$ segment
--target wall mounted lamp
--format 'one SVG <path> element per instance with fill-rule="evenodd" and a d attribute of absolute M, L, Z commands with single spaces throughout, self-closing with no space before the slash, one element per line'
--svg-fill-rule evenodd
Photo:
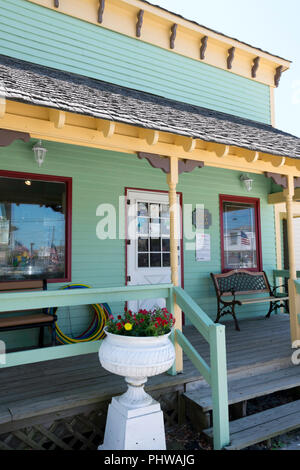
<path fill-rule="evenodd" d="M 245 187 L 247 191 L 247 192 L 251 192 L 252 190 L 253 183 L 253 179 L 247 174 L 242 174 L 240 177 L 240 181 L 242 182 Z"/>
<path fill-rule="evenodd" d="M 42 141 L 40 140 L 33 146 L 33 150 L 35 158 L 35 159 L 39 167 L 41 167 L 44 162 L 47 151 L 47 150 L 44 146 L 43 148 Z"/>

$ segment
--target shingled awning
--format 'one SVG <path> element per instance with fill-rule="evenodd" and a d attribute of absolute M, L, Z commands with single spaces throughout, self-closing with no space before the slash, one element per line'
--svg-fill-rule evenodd
<path fill-rule="evenodd" d="M 204 141 L 218 143 L 285 157 L 300 158 L 300 138 L 274 128 L 268 125 L 216 111 L 176 101 L 141 91 L 46 67 L 4 56 L 0 56 L 0 78 L 7 99 L 34 105 L 47 107 L 141 127 L 200 139 Z"/>

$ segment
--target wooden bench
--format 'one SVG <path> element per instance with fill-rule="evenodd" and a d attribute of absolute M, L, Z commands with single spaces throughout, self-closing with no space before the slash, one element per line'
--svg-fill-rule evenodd
<path fill-rule="evenodd" d="M 235 324 L 236 330 L 240 331 L 239 325 L 236 317 L 235 310 L 235 306 L 250 305 L 260 303 L 270 303 L 269 310 L 266 316 L 268 319 L 272 312 L 277 310 L 282 307 L 288 312 L 288 296 L 285 294 L 276 293 L 276 289 L 283 286 L 277 286 L 272 289 L 265 272 L 254 272 L 243 269 L 238 269 L 222 274 L 211 274 L 212 279 L 216 290 L 218 311 L 215 322 L 218 323 L 221 317 L 227 314 L 232 314 Z M 252 298 L 248 298 L 241 300 L 236 298 L 237 296 L 252 295 L 255 294 L 267 294 L 267 297 Z M 225 300 L 224 297 L 232 297 L 232 300 Z"/>
<path fill-rule="evenodd" d="M 15 315 L 16 312 L 0 312 L 0 332 L 34 328 L 40 328 L 39 339 L 39 347 L 43 347 L 44 343 L 44 327 L 51 327 L 51 342 L 52 346 L 55 345 L 56 339 L 56 334 L 55 323 L 57 319 L 56 315 L 51 315 L 47 313 L 47 309 L 36 311 L 30 311 L 30 314 Z M 29 281 L 5 282 L 0 283 L 0 292 L 5 293 L 18 293 L 23 292 L 47 290 L 47 280 L 27 280 Z M 1 293 L 0 295 L 0 303 L 1 301 Z"/>

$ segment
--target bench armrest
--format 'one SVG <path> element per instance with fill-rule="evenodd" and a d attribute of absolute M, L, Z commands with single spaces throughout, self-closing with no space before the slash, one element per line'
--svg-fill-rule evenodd
<path fill-rule="evenodd" d="M 272 288 L 271 287 L 271 291 L 272 295 L 276 297 L 277 295 L 277 289 L 282 288 L 280 287 L 286 288 L 286 286 L 284 285 L 278 285 L 280 286 L 276 286 Z"/>

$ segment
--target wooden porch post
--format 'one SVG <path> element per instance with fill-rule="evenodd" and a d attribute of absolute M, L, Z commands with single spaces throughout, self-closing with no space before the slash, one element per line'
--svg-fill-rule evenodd
<path fill-rule="evenodd" d="M 295 259 L 294 233 L 293 220 L 293 199 L 295 190 L 294 187 L 294 177 L 290 175 L 286 177 L 288 182 L 287 189 L 283 191 L 286 201 L 287 226 L 288 242 L 289 266 L 290 275 L 288 283 L 289 293 L 290 326 L 292 344 L 295 340 L 300 340 L 300 326 L 298 322 L 298 313 L 300 313 L 300 296 L 297 294 L 295 284 L 294 282 L 297 278 Z"/>
<path fill-rule="evenodd" d="M 167 175 L 167 183 L 169 187 L 170 224 L 170 253 L 171 275 L 171 281 L 174 286 L 178 286 L 179 282 L 178 269 L 178 213 L 176 188 L 178 181 L 178 157 L 170 157 L 170 171 Z M 179 345 L 175 342 L 176 358 L 176 370 L 179 374 L 183 369 L 183 355 L 182 350 Z M 176 298 L 175 297 L 174 310 L 176 329 L 182 331 L 182 312 L 176 302 Z"/>

